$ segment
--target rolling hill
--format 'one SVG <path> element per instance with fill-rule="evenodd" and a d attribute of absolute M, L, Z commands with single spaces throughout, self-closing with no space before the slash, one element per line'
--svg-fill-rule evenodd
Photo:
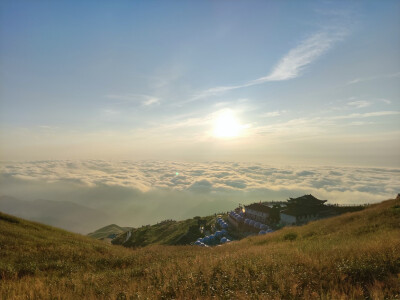
<path fill-rule="evenodd" d="M 268 235 L 248 238 L 219 247 L 171 246 L 156 245 L 133 249 L 112 245 L 87 237 L 0 213 L 0 299 L 11 299 L 178 299 L 218 298 L 227 299 L 383 299 L 400 299 L 400 198 L 373 205 L 361 211 L 313 222 L 301 227 L 288 227 Z"/>
<path fill-rule="evenodd" d="M 141 247 L 154 244 L 167 245 L 182 245 L 189 244 L 200 237 L 198 222 L 199 219 L 203 221 L 208 225 L 215 223 L 215 217 L 209 216 L 204 218 L 197 217 L 190 219 L 180 221 L 168 220 L 152 225 L 144 226 L 130 230 L 129 237 L 128 233 L 120 235 L 112 241 L 113 244 L 118 245 L 123 245 L 126 247 Z"/>
<path fill-rule="evenodd" d="M 75 203 L 67 201 L 56 201 L 41 199 L 30 201 L 23 200 L 8 196 L 0 196 L 0 211 L 23 218 L 34 221 L 57 227 L 79 233 L 86 233 L 99 227 L 111 218 L 104 212 Z"/>
<path fill-rule="evenodd" d="M 111 225 L 106 226 L 99 229 L 93 232 L 88 234 L 88 236 L 93 238 L 101 240 L 104 239 L 109 238 L 115 235 L 116 236 L 121 234 L 127 231 L 133 229 L 129 227 L 121 227 L 115 224 L 111 224 Z"/>

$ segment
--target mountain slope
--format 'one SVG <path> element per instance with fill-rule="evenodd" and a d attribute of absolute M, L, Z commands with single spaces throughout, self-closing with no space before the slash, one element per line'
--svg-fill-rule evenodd
<path fill-rule="evenodd" d="M 109 216 L 101 211 L 96 210 L 76 203 L 65 201 L 55 201 L 39 199 L 32 201 L 26 201 L 7 196 L 0 196 L 0 211 L 2 211 L 23 218 L 61 228 L 75 232 L 81 233 L 85 233 L 99 227 L 109 220 Z"/>
<path fill-rule="evenodd" d="M 238 299 L 257 298 L 280 299 L 361 299 L 368 298 L 381 299 L 385 298 L 394 299 L 399 298 L 400 284 L 400 199 L 382 202 L 359 212 L 350 213 L 329 219 L 317 221 L 301 227 L 289 227 L 265 236 L 253 237 L 219 247 L 209 248 L 190 246 L 150 246 L 134 250 L 118 246 L 109 245 L 93 239 L 43 225 L 0 214 L 0 299 L 52 298 L 73 299 L 101 299 L 105 298 L 120 299 L 156 298 L 161 299 L 231 298 Z"/>

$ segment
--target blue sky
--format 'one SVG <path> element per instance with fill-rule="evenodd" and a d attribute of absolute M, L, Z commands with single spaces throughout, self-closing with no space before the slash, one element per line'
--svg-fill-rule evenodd
<path fill-rule="evenodd" d="M 188 160 L 193 161 L 216 160 L 264 161 L 268 162 L 369 165 L 400 167 L 400 3 L 396 1 L 120 1 L 2 1 L 0 5 L 0 97 L 0 154 L 2 160 L 66 159 L 75 158 Z M 222 121 L 225 136 L 215 135 L 216 128 Z"/>

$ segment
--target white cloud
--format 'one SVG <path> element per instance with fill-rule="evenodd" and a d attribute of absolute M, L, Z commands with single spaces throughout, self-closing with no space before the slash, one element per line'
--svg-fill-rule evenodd
<path fill-rule="evenodd" d="M 42 129 L 48 129 L 53 130 L 54 129 L 58 129 L 58 127 L 57 126 L 45 125 L 39 125 L 38 127 Z"/>
<path fill-rule="evenodd" d="M 318 32 L 300 43 L 300 45 L 290 51 L 278 64 L 274 69 L 271 74 L 265 77 L 257 79 L 254 83 L 261 83 L 269 81 L 275 81 L 286 80 L 298 77 L 305 66 L 306 66 L 313 62 L 333 46 L 335 43 L 343 38 L 344 34 L 343 32 Z"/>
<path fill-rule="evenodd" d="M 349 125 L 356 126 L 361 126 L 365 125 L 374 124 L 373 122 L 369 122 L 357 121 L 352 121 L 354 122 L 350 122 Z"/>
<path fill-rule="evenodd" d="M 268 142 L 273 143 L 280 144 L 284 141 L 290 140 L 292 144 L 301 141 L 318 141 L 327 136 L 329 136 L 331 140 L 335 140 L 339 143 L 345 143 L 344 138 L 350 138 L 351 134 L 343 134 L 343 127 L 347 127 L 349 125 L 360 126 L 374 124 L 374 123 L 367 119 L 400 115 L 400 111 L 374 111 L 376 112 L 358 113 L 313 117 L 307 117 L 295 118 L 279 122 L 268 122 L 268 124 L 253 125 L 248 131 L 248 135 L 253 137 L 268 136 Z M 392 139 L 396 139 L 398 135 L 397 131 L 389 131 L 385 133 L 392 135 Z M 383 137 L 384 133 L 380 135 L 367 135 L 371 138 L 376 138 L 379 136 Z M 355 141 L 346 141 L 351 144 Z M 358 121 L 361 119 L 364 119 L 368 121 Z M 343 120 L 350 120 L 347 122 L 343 122 Z M 364 135 L 359 134 L 360 137 Z M 272 113 L 271 115 L 276 115 Z"/>
<path fill-rule="evenodd" d="M 352 80 L 347 83 L 348 85 L 355 84 L 362 82 L 370 81 L 375 80 L 382 79 L 386 79 L 395 78 L 400 76 L 400 72 L 396 72 L 398 73 L 385 74 L 377 75 L 378 76 L 362 77 L 356 78 Z"/>
<path fill-rule="evenodd" d="M 275 117 L 280 116 L 285 113 L 287 112 L 284 110 L 281 111 L 273 111 L 265 113 L 260 116 L 265 117 Z"/>
<path fill-rule="evenodd" d="M 125 101 L 124 102 L 124 103 L 127 102 L 137 101 L 138 95 L 134 94 L 108 94 L 103 97 L 110 99 L 121 100 Z"/>
<path fill-rule="evenodd" d="M 155 97 L 153 97 L 147 96 L 145 100 L 142 103 L 142 105 L 147 106 L 158 104 L 160 103 L 159 99 Z"/>
<path fill-rule="evenodd" d="M 273 81 L 280 81 L 292 79 L 300 76 L 305 67 L 315 61 L 326 52 L 333 47 L 335 43 L 343 39 L 347 32 L 342 29 L 336 29 L 336 31 L 329 30 L 317 32 L 304 40 L 297 46 L 288 52 L 275 67 L 269 75 L 237 85 L 224 86 L 220 86 L 208 89 L 201 92 L 188 101 L 188 102 L 224 93 L 231 90 L 257 85 Z"/>
<path fill-rule="evenodd" d="M 354 101 L 347 103 L 349 106 L 357 108 L 363 108 L 371 105 L 371 102 L 363 100 L 357 100 L 359 101 Z"/>
<path fill-rule="evenodd" d="M 391 100 L 382 98 L 383 99 L 379 99 L 380 101 L 386 104 L 390 104 L 393 102 Z"/>
<path fill-rule="evenodd" d="M 331 117 L 329 118 L 333 120 L 340 119 L 345 119 L 360 118 L 379 117 L 383 116 L 396 115 L 400 114 L 400 112 L 398 111 L 376 111 L 378 112 L 361 113 L 357 113 L 346 115 L 344 115 Z"/>
<path fill-rule="evenodd" d="M 153 105 L 158 104 L 160 103 L 160 99 L 156 97 L 150 95 L 138 94 L 110 94 L 103 96 L 109 99 L 118 100 L 120 101 L 115 103 L 116 104 L 117 104 L 139 103 L 144 106 L 149 106 Z"/>
<path fill-rule="evenodd" d="M 119 111 L 112 109 L 103 109 L 102 112 L 104 115 L 108 115 L 108 116 L 112 115 L 116 115 L 120 113 Z"/>

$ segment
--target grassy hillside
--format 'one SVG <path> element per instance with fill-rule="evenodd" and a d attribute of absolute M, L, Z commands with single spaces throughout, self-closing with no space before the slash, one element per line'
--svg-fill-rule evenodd
<path fill-rule="evenodd" d="M 194 299 L 198 298 L 253 299 L 265 298 L 270 299 L 400 299 L 400 199 L 374 205 L 362 211 L 314 222 L 301 227 L 290 227 L 265 236 L 253 237 L 219 247 L 209 248 L 190 246 L 149 246 L 135 250 L 106 244 L 89 238 L 35 223 L 0 214 L 0 299 L 155 299 Z"/>
<path fill-rule="evenodd" d="M 115 224 L 111 224 L 111 225 L 106 226 L 99 229 L 93 232 L 88 234 L 88 236 L 97 239 L 103 239 L 107 238 L 111 235 L 118 235 L 123 233 L 133 228 L 128 227 L 121 227 Z"/>
<path fill-rule="evenodd" d="M 198 223 L 198 219 L 204 220 L 209 225 L 215 222 L 215 217 L 210 216 L 201 218 L 197 217 L 181 221 L 177 221 L 169 220 L 158 223 L 159 224 L 145 226 L 130 230 L 131 234 L 128 240 L 126 242 L 127 234 L 129 233 L 122 234 L 112 241 L 113 244 L 119 245 L 123 245 L 127 247 L 134 247 L 145 246 L 153 244 L 168 245 L 180 245 L 189 244 L 194 241 L 200 236 Z"/>

